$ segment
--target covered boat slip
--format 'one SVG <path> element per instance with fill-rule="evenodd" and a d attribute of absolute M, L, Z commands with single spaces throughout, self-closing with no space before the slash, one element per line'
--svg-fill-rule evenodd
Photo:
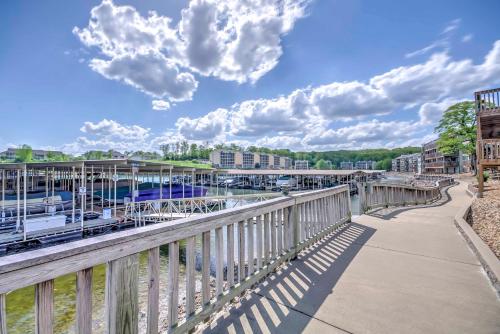
<path fill-rule="evenodd" d="M 380 177 L 386 171 L 380 170 L 327 170 L 305 169 L 292 169 L 288 170 L 272 169 L 250 169 L 246 170 L 238 169 L 228 169 L 223 172 L 229 177 L 268 178 L 266 183 L 270 184 L 270 188 L 275 188 L 278 183 L 279 186 L 279 176 L 286 176 L 294 182 L 286 182 L 290 190 L 312 190 L 344 184 L 349 184 L 352 189 L 356 189 L 356 182 L 366 182 Z"/>
<path fill-rule="evenodd" d="M 0 243 L 15 241 L 25 241 L 42 236 L 52 235 L 67 231 L 91 229 L 101 226 L 114 225 L 124 223 L 124 203 L 127 199 L 133 203 L 137 200 L 200 196 L 207 194 L 202 188 L 194 186 L 197 181 L 202 184 L 209 178 L 208 174 L 214 173 L 212 169 L 183 168 L 159 162 L 152 162 L 123 159 L 117 160 L 94 160 L 63 162 L 19 163 L 0 163 Z M 178 179 L 178 184 L 169 181 Z M 187 179 L 196 181 L 187 184 Z"/>

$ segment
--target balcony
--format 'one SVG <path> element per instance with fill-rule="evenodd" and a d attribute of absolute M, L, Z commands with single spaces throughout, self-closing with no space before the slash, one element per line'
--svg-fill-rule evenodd
<path fill-rule="evenodd" d="M 487 163 L 500 164 L 500 139 L 484 139 L 479 142 L 479 147 L 481 148 L 480 152 L 481 156 L 481 163 L 489 164 Z"/>
<path fill-rule="evenodd" d="M 500 114 L 500 88 L 495 89 L 482 91 L 480 91 L 475 93 L 476 109 L 480 117 L 495 114 Z"/>

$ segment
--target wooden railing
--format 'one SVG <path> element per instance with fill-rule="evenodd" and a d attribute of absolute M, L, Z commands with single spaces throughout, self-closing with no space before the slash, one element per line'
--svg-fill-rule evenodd
<path fill-rule="evenodd" d="M 187 332 L 244 291 L 256 284 L 283 263 L 292 259 L 303 249 L 350 220 L 350 205 L 349 186 L 344 186 L 286 196 L 244 206 L 182 219 L 172 222 L 160 223 L 46 248 L 0 258 L 0 333 L 6 329 L 5 297 L 8 292 L 35 284 L 35 333 L 52 333 L 54 324 L 54 279 L 67 274 L 76 273 L 76 333 L 85 334 L 92 332 L 92 267 L 106 263 L 105 316 L 107 333 L 138 333 L 138 288 L 139 284 L 138 253 L 148 251 L 148 272 L 147 333 L 158 333 L 160 296 L 159 279 L 164 271 L 160 269 L 160 246 L 168 244 L 167 322 L 169 332 Z M 185 271 L 186 287 L 185 316 L 179 319 L 179 245 L 181 241 L 186 244 L 186 267 Z M 196 282 L 195 269 L 195 238 L 201 238 L 201 306 L 197 308 L 195 301 Z M 211 233 L 215 234 L 215 294 L 210 287 L 210 252 Z M 224 262 L 227 262 L 227 274 L 224 278 Z"/>
<path fill-rule="evenodd" d="M 480 159 L 491 160 L 500 160 L 500 139 L 484 139 L 480 141 L 480 145 L 479 145 L 482 150 Z"/>
<path fill-rule="evenodd" d="M 441 198 L 441 188 L 453 184 L 453 178 L 445 177 L 441 177 L 439 180 L 435 181 L 435 185 L 431 187 L 421 186 L 415 186 L 399 184 L 388 184 L 382 183 L 368 184 L 366 188 L 362 185 L 359 189 L 360 203 L 360 208 L 361 212 L 366 212 L 373 209 L 381 207 L 399 206 L 418 205 L 431 203 Z"/>
<path fill-rule="evenodd" d="M 259 202 L 282 196 L 280 192 L 271 192 L 267 193 L 262 193 L 239 195 L 229 195 L 211 196 L 188 198 L 152 200 L 137 202 L 130 202 L 125 204 L 124 217 L 129 220 L 136 220 L 139 226 L 147 221 L 152 221 L 157 222 L 189 217 L 195 214 L 216 212 L 228 207 L 229 200 L 232 207 L 240 206 L 248 203 L 249 201 L 254 202 Z"/>
<path fill-rule="evenodd" d="M 476 92 L 475 93 L 476 109 L 480 115 L 484 115 L 496 113 L 500 113 L 500 89 L 494 89 Z"/>

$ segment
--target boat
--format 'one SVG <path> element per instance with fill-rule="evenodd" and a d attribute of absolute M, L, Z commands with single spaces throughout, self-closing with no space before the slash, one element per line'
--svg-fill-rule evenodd
<path fill-rule="evenodd" d="M 150 200 L 155 200 L 160 199 L 160 192 L 162 193 L 161 199 L 170 199 L 170 185 L 167 183 L 163 184 L 162 191 L 160 191 L 160 184 L 151 182 L 145 182 L 138 185 L 139 193 L 135 198 L 135 202 Z M 172 184 L 172 199 L 199 197 L 205 196 L 208 190 L 207 188 L 198 186 L 193 186 L 190 184 Z M 130 191 L 130 187 L 126 186 L 116 187 L 116 200 L 119 204 L 131 202 L 132 200 L 132 194 Z M 100 190 L 94 192 L 94 196 L 99 200 L 102 199 L 113 202 L 114 200 L 114 189 L 111 189 L 111 195 L 108 189 L 104 189 L 104 193 Z"/>

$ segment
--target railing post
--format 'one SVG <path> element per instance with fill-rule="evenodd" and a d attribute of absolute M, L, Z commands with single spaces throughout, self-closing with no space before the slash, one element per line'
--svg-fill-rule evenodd
<path fill-rule="evenodd" d="M 147 320 L 147 334 L 158 334 L 159 307 L 159 282 L 160 252 L 159 247 L 155 247 L 148 251 L 148 297 Z"/>
<path fill-rule="evenodd" d="M 53 334 L 53 324 L 54 320 L 53 309 L 53 294 L 54 280 L 50 280 L 36 284 L 35 289 L 35 334 Z"/>
<path fill-rule="evenodd" d="M 107 333 L 112 334 L 129 334 L 138 333 L 138 315 L 139 311 L 138 302 L 138 254 L 134 254 L 108 262 L 106 270 L 106 307 Z"/>
<path fill-rule="evenodd" d="M 297 205 L 296 202 L 290 207 L 288 207 L 289 213 L 288 217 L 289 221 L 289 226 L 293 226 L 292 229 L 293 229 L 292 234 L 293 232 L 293 253 L 292 260 L 296 259 L 298 252 L 298 248 L 300 240 L 299 239 L 299 233 Z"/>
<path fill-rule="evenodd" d="M 77 272 L 76 289 L 76 319 L 77 319 L 76 323 L 77 327 L 76 329 L 78 334 L 90 334 L 92 331 L 92 278 L 93 268 L 86 268 L 88 269 L 81 270 Z"/>
<path fill-rule="evenodd" d="M 6 309 L 6 294 L 0 294 L 0 334 L 7 334 L 7 328 Z"/>

